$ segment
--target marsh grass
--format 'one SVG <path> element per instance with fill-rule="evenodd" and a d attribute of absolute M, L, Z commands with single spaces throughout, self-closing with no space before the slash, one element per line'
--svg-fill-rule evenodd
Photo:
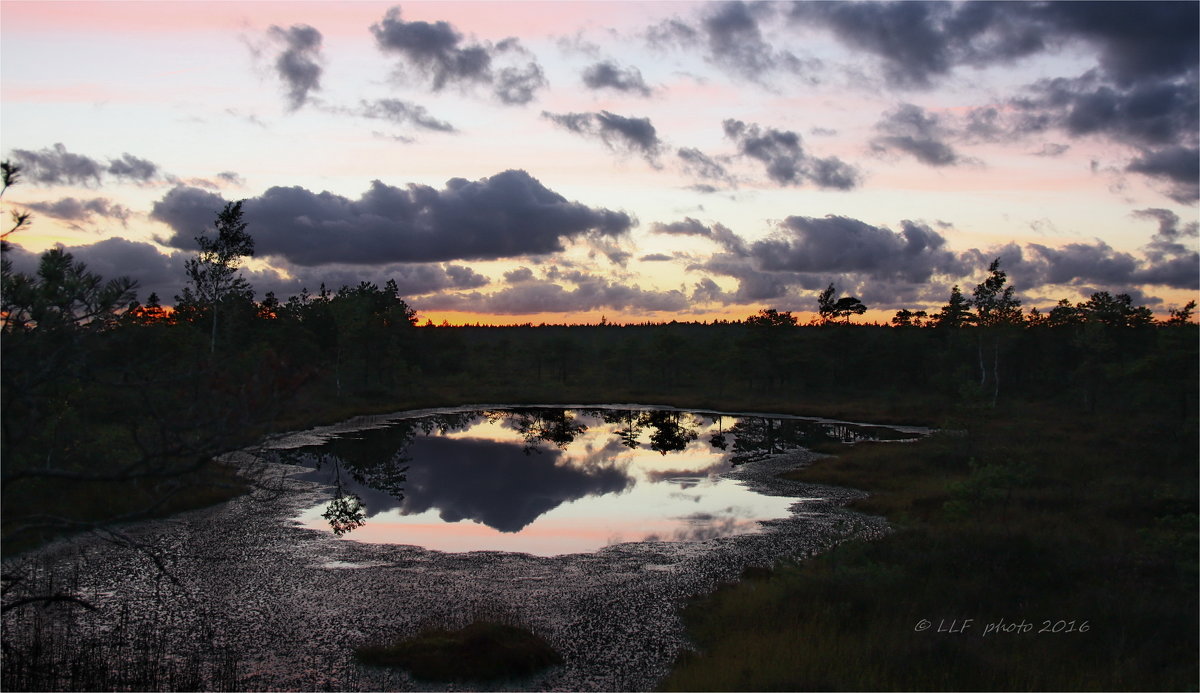
<path fill-rule="evenodd" d="M 208 617 L 187 624 L 173 615 L 177 600 L 160 593 L 148 603 L 143 599 L 128 599 L 90 610 L 77 603 L 65 602 L 24 605 L 4 614 L 4 639 L 0 665 L 0 690 L 11 691 L 195 690 L 234 691 L 245 689 L 241 680 L 242 656 L 235 650 L 218 642 L 216 628 Z M 18 593 L 51 594 L 61 591 L 78 593 L 79 563 L 67 568 L 31 570 L 35 584 L 21 584 Z"/>
<path fill-rule="evenodd" d="M 511 624 L 492 621 L 477 620 L 461 629 L 428 629 L 414 637 L 383 645 L 366 645 L 355 648 L 355 659 L 366 665 L 404 668 L 418 679 L 443 682 L 486 681 L 524 677 L 562 662 L 562 657 L 543 638 L 528 630 Z"/>
<path fill-rule="evenodd" d="M 694 602 L 684 614 L 698 650 L 684 655 L 662 687 L 668 690 L 1191 690 L 1197 689 L 1197 507 L 1195 427 L 1174 430 L 1148 419 L 1073 414 L 1014 404 L 1010 409 L 958 421 L 958 433 L 940 434 L 913 445 L 863 443 L 788 476 L 806 481 L 862 488 L 873 494 L 853 505 L 857 510 L 889 516 L 898 531 L 881 541 L 845 544 L 814 560 L 780 566 L 770 577 L 753 577 Z M 1031 623 L 1029 630 L 984 634 L 987 625 Z"/>

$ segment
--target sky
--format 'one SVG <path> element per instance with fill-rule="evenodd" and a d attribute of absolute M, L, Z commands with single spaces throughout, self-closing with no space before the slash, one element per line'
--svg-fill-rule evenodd
<path fill-rule="evenodd" d="M 0 3 L 0 156 L 24 167 L 22 180 L 3 195 L 5 211 L 29 211 L 34 223 L 10 237 L 15 267 L 31 272 L 40 253 L 59 244 L 104 277 L 127 275 L 169 305 L 187 282 L 183 266 L 226 203 L 241 200 L 256 254 L 243 271 L 261 298 L 392 279 L 423 321 L 506 324 L 740 319 L 768 306 L 807 317 L 828 284 L 871 307 L 860 320 L 886 322 L 897 309 L 937 311 L 956 284 L 969 293 L 997 257 L 1027 309 L 1084 299 L 1097 291 L 1126 294 L 1160 314 L 1196 298 L 1200 289 L 1199 4 L 1194 2 L 937 3 L 909 2 L 13 2 Z"/>

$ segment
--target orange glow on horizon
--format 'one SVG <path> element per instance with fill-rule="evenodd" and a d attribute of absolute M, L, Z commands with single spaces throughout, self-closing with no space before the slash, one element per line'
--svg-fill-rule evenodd
<path fill-rule="evenodd" d="M 745 307 L 735 307 L 731 309 L 691 313 L 668 313 L 662 312 L 637 315 L 600 311 L 573 313 L 543 313 L 516 315 L 502 315 L 456 311 L 418 311 L 418 326 L 427 326 L 430 321 L 435 326 L 519 326 L 530 324 L 534 326 L 544 325 L 600 325 L 603 317 L 609 325 L 638 325 L 648 323 L 692 322 L 741 321 L 758 313 L 761 308 Z M 897 310 L 891 309 L 869 309 L 864 315 L 852 317 L 850 325 L 889 325 Z M 800 326 L 815 324 L 819 318 L 816 312 L 792 310 L 792 314 Z M 939 307 L 925 307 L 926 312 L 931 315 L 937 311 Z M 913 310 L 922 308 L 917 305 Z"/>
<path fill-rule="evenodd" d="M 601 310 L 569 313 L 549 312 L 512 315 L 478 313 L 465 311 L 418 311 L 418 325 L 423 326 L 431 322 L 436 326 L 446 324 L 450 326 L 473 326 L 477 324 L 485 326 L 556 325 L 599 325 L 602 321 L 614 325 L 632 325 L 648 323 L 693 322 L 712 322 L 716 320 L 741 320 L 756 313 L 757 309 L 736 307 L 731 309 L 689 313 L 652 312 L 640 315 Z"/>

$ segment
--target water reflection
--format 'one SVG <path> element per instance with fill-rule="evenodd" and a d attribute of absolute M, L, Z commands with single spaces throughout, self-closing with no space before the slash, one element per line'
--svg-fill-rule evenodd
<path fill-rule="evenodd" d="M 542 450 L 532 456 L 530 448 L 488 440 L 428 438 L 413 443 L 413 453 L 417 458 L 434 462 L 415 467 L 410 477 L 409 494 L 400 507 L 402 513 L 410 515 L 436 509 L 441 520 L 447 523 L 470 519 L 503 532 L 519 532 L 543 514 L 565 502 L 591 495 L 622 492 L 634 481 L 618 466 L 598 466 L 588 469 L 564 463 L 562 451 L 556 449 Z"/>
<path fill-rule="evenodd" d="M 521 551 L 546 555 L 591 550 L 620 541 L 696 541 L 757 530 L 759 520 L 786 516 L 795 499 L 762 496 L 720 475 L 733 466 L 823 441 L 847 442 L 912 436 L 879 427 L 754 416 L 737 416 L 650 409 L 607 409 L 518 408 L 513 409 L 430 414 L 399 419 L 387 426 L 338 435 L 321 444 L 280 452 L 281 459 L 309 468 L 301 477 L 327 484 L 333 488 L 333 500 L 305 512 L 299 519 L 307 526 L 328 528 L 339 536 L 353 532 L 356 540 L 412 544 L 451 551 L 485 549 Z"/>

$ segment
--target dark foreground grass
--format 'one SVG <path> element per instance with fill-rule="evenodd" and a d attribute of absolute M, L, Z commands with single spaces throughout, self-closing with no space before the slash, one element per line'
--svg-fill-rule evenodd
<path fill-rule="evenodd" d="M 364 665 L 403 667 L 419 679 L 444 682 L 489 681 L 527 676 L 562 661 L 561 657 L 542 637 L 517 626 L 487 621 L 476 621 L 458 630 L 428 630 L 415 637 L 387 645 L 362 646 L 355 650 L 355 658 Z"/>
<path fill-rule="evenodd" d="M 58 538 L 94 528 L 108 527 L 122 522 L 171 516 L 177 513 L 214 505 L 245 493 L 251 488 L 246 479 L 234 467 L 214 461 L 207 461 L 194 469 L 161 478 L 154 477 L 107 481 L 64 479 L 36 479 L 23 482 L 15 492 L 5 494 L 3 509 L 3 556 L 7 558 Z"/>
<path fill-rule="evenodd" d="M 180 596 L 171 590 L 170 581 L 164 581 L 163 589 L 155 594 L 152 604 L 131 595 L 108 607 L 118 616 L 101 625 L 91 610 L 72 600 L 43 602 L 7 611 L 4 615 L 4 640 L 0 660 L 0 691 L 149 691 L 170 690 L 193 691 L 244 691 L 244 654 L 221 642 L 219 621 L 209 611 L 200 611 L 196 620 L 161 617 Z M 37 563 L 24 579 L 13 585 L 14 575 L 4 575 L 4 590 L 19 595 L 77 594 L 82 572 L 87 570 L 86 563 L 78 559 L 68 566 Z M 143 618 L 146 609 L 159 612 L 160 616 Z"/>
<path fill-rule="evenodd" d="M 861 488 L 873 492 L 855 508 L 891 518 L 898 531 L 879 542 L 846 544 L 814 560 L 782 566 L 768 577 L 754 577 L 694 602 L 684 615 L 699 651 L 684 655 L 662 687 L 668 690 L 1197 690 L 1197 495 L 1195 426 L 1164 430 L 1155 420 L 1075 414 L 1015 404 L 1001 410 L 981 411 L 955 424 L 964 429 L 911 445 L 863 444 L 792 474 L 800 480 Z"/>

